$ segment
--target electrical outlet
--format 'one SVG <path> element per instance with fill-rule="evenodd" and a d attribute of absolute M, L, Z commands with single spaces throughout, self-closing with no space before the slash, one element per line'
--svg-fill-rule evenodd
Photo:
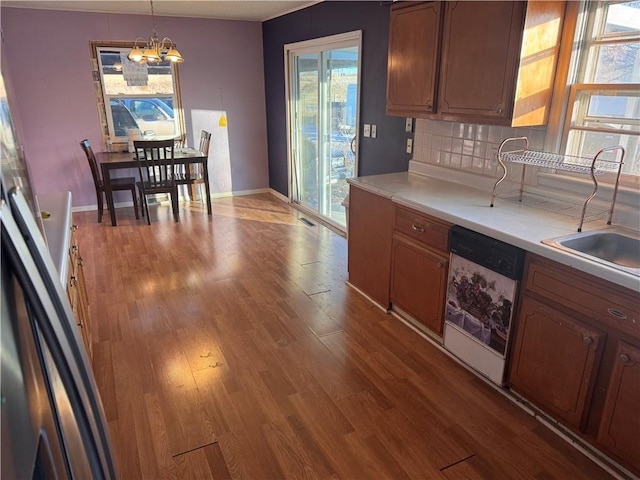
<path fill-rule="evenodd" d="M 371 125 L 369 124 L 364 124 L 363 133 L 364 137 L 370 137 L 371 135 Z"/>
<path fill-rule="evenodd" d="M 413 118 L 408 117 L 406 118 L 405 131 L 408 132 L 412 132 L 413 128 Z"/>
<path fill-rule="evenodd" d="M 406 153 L 411 154 L 412 152 L 413 145 L 413 141 L 410 137 L 408 140 L 407 138 L 406 149 Z"/>
<path fill-rule="evenodd" d="M 374 123 L 374 125 L 371 125 L 371 138 L 376 138 L 377 136 L 377 127 Z"/>

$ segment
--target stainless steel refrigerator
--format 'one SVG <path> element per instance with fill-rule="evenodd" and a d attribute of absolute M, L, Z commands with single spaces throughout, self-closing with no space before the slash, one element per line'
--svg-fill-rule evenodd
<path fill-rule="evenodd" d="M 38 212 L 27 174 L 28 169 L 21 152 L 17 150 L 3 83 L 0 76 L 0 111 L 2 147 L 0 185 L 0 241 L 1 245 L 0 310 L 1 366 L 0 389 L 0 479 L 111 479 L 117 477 L 112 457 L 105 418 L 91 368 L 67 298 L 37 222 Z"/>

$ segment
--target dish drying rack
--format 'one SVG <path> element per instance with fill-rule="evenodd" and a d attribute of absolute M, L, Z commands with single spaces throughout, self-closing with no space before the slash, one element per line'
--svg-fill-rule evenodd
<path fill-rule="evenodd" d="M 491 196 L 491 208 L 495 202 L 497 187 L 507 177 L 507 168 L 506 163 L 522 164 L 522 172 L 520 185 L 518 191 L 518 201 L 522 203 L 524 191 L 525 171 L 527 165 L 555 169 L 555 170 L 590 175 L 593 185 L 593 190 L 581 206 L 581 212 L 578 217 L 579 222 L 577 231 L 581 233 L 589 203 L 597 195 L 598 185 L 596 176 L 605 173 L 617 173 L 611 202 L 609 210 L 590 215 L 590 219 L 599 218 L 608 213 L 607 225 L 611 224 L 623 163 L 625 151 L 623 147 L 619 146 L 603 148 L 598 151 L 593 158 L 564 155 L 529 149 L 528 137 L 512 137 L 503 140 L 498 150 L 497 157 L 499 163 L 503 170 L 503 174 L 494 185 Z M 616 160 L 601 159 L 601 155 L 607 152 L 617 152 L 615 156 Z M 555 213 L 566 213 L 561 209 L 554 209 Z M 514 147 L 521 146 L 512 150 L 505 149 Z"/>

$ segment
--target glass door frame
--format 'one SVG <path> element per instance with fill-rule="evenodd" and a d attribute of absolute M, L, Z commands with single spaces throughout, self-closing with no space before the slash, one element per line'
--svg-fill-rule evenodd
<path fill-rule="evenodd" d="M 293 101 L 296 101 L 292 76 L 296 73 L 293 60 L 297 56 L 309 54 L 350 47 L 358 47 L 358 71 L 357 96 L 354 149 L 354 178 L 358 175 L 359 160 L 360 110 L 362 47 L 362 30 L 358 30 L 340 34 L 299 42 L 284 45 L 285 91 L 286 113 L 287 157 L 288 195 L 289 201 L 297 207 L 314 215 L 322 217 L 322 221 L 327 223 L 341 231 L 346 232 L 346 226 L 341 225 L 324 216 L 318 211 L 306 207 L 294 199 L 297 191 L 294 164 L 295 140 L 292 134 L 295 106 Z M 324 148 L 320 146 L 319 151 Z"/>

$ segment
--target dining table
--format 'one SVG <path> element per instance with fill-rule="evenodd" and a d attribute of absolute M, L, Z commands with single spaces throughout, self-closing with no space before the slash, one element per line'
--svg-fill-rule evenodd
<path fill-rule="evenodd" d="M 112 226 L 117 225 L 113 196 L 113 191 L 111 185 L 111 171 L 116 170 L 137 168 L 138 164 L 135 153 L 123 152 L 96 152 L 96 159 L 100 165 L 103 180 L 106 199 L 110 215 Z M 185 177 L 177 183 L 182 184 L 191 185 L 197 178 L 191 176 L 191 166 L 198 165 L 202 165 L 202 177 L 205 187 L 207 211 L 208 215 L 212 216 L 212 211 L 208 170 L 208 156 L 204 153 L 192 148 L 180 148 L 174 150 L 174 165 L 184 165 Z"/>

